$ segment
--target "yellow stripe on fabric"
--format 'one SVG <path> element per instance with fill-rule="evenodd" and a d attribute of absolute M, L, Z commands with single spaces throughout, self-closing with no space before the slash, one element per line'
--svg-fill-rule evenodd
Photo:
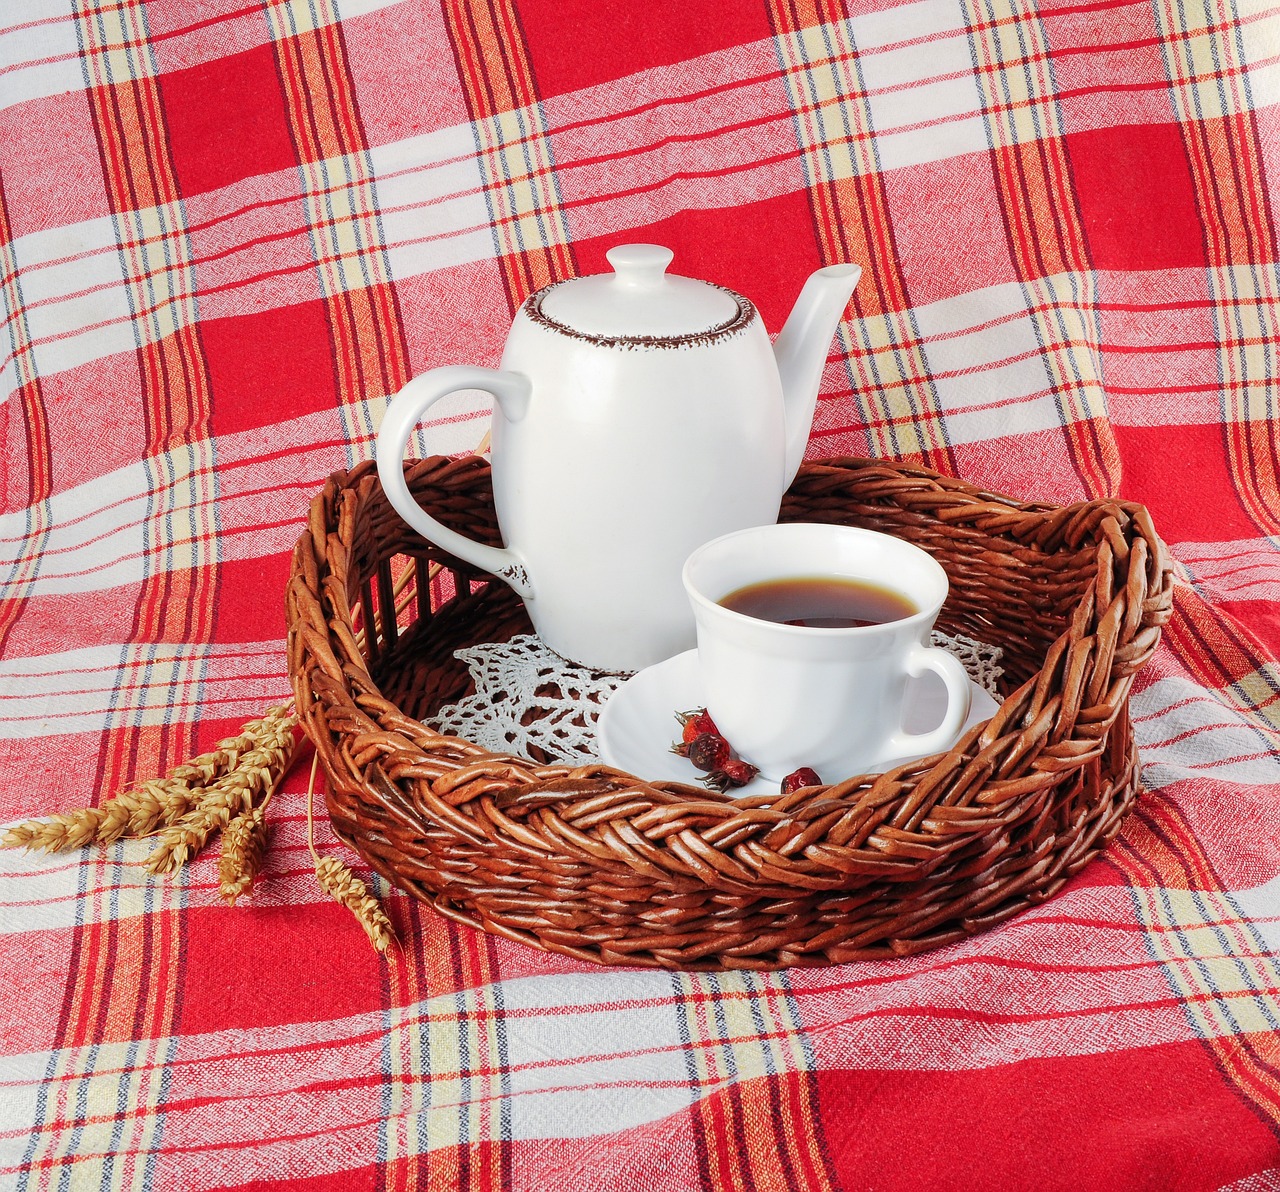
<path fill-rule="evenodd" d="M 422 1009 L 449 978 L 439 964 L 449 953 L 448 924 L 410 899 L 400 904 L 408 926 L 402 934 L 403 962 L 386 966 L 386 1031 L 381 1045 L 385 1056 L 384 1111 L 379 1135 L 386 1160 L 383 1188 L 395 1190 L 458 1185 L 456 1153 L 434 1143 L 444 1124 L 445 1136 L 454 1143 L 459 1133 L 453 1115 L 433 1107 L 442 1100 L 453 1104 L 461 1099 L 458 1083 L 459 1059 L 457 1040 L 446 1031 L 431 1031 L 431 1015 Z M 376 893 L 381 897 L 387 886 L 375 878 Z"/>
<path fill-rule="evenodd" d="M 1039 22 L 1026 6 L 1006 0 L 965 0 L 963 6 L 975 60 L 975 78 L 982 94 L 988 132 L 994 149 L 1061 135 L 1063 131 L 1052 101 L 1053 85 L 1049 67 L 1049 47 Z"/>
<path fill-rule="evenodd" d="M 1149 796 L 1142 805 L 1142 815 L 1127 823 L 1111 855 L 1127 876 L 1150 953 L 1161 962 L 1164 975 L 1192 1026 L 1235 1086 L 1267 1116 L 1280 1118 L 1280 1075 L 1277 1070 L 1274 1043 L 1280 1024 L 1280 964 L 1226 892 L 1216 889 L 1217 878 L 1196 836 L 1176 805 L 1166 798 Z"/>
<path fill-rule="evenodd" d="M 1214 316 L 1220 377 L 1222 381 L 1221 398 L 1229 458 L 1236 489 L 1252 520 L 1267 534 L 1280 533 L 1280 445 L 1276 436 L 1277 396 L 1280 392 L 1280 361 L 1277 357 L 1277 333 L 1280 328 L 1280 268 L 1274 262 L 1214 266 L 1209 272 L 1211 292 L 1215 301 Z"/>
<path fill-rule="evenodd" d="M 166 543 L 170 564 L 144 579 L 134 615 L 132 652 L 146 658 L 150 642 L 189 641 L 200 647 L 211 635 L 217 541 L 213 504 L 210 386 L 196 331 L 195 274 L 179 190 L 169 152 L 144 3 L 138 1 L 78 12 L 78 34 L 90 75 L 89 102 L 103 162 L 103 180 L 124 249 L 147 439 L 143 455 L 167 461 L 148 481 L 172 487 L 148 518 L 147 538 Z M 170 886 L 126 886 L 115 850 L 86 860 L 79 873 L 88 890 L 85 925 L 78 928 L 77 964 L 68 975 L 70 994 L 61 1036 L 69 1057 L 58 1061 L 66 1077 L 45 1120 L 53 1122 L 44 1155 L 65 1160 L 97 1151 L 116 1158 L 90 1161 L 100 1183 L 115 1188 L 146 1188 L 147 1168 L 127 1156 L 133 1142 L 153 1140 L 161 1119 L 163 1073 L 146 1062 L 159 1056 L 175 1027 L 183 892 Z M 194 726 L 181 716 L 172 724 L 138 729 L 135 714 L 156 695 L 151 683 L 122 683 L 135 670 L 124 660 L 115 712 L 119 727 L 105 734 L 97 781 L 100 795 L 110 794 L 143 770 L 154 774 L 193 750 Z M 199 706 L 199 669 L 193 665 L 170 675 L 169 698 Z M 132 916 L 116 918 L 121 899 L 142 901 Z M 208 510 L 193 523 L 179 512 L 186 508 Z M 137 1116 L 116 1120 L 122 1103 Z M 139 1066 L 118 1062 L 132 1050 Z M 189 480 L 177 497 L 179 471 Z"/>
<path fill-rule="evenodd" d="M 1280 663 L 1268 662 L 1262 667 L 1252 671 L 1234 680 L 1225 692 L 1240 708 L 1267 725 L 1272 731 L 1270 735 L 1278 751 L 1280 751 L 1280 686 Z"/>
<path fill-rule="evenodd" d="M 217 522 L 217 491 L 216 462 L 212 438 L 202 436 L 171 452 L 162 451 L 145 461 L 153 506 L 145 535 L 158 544 L 161 553 L 154 563 L 156 573 L 151 582 L 159 583 L 162 576 L 169 576 L 173 590 L 166 604 L 153 604 L 139 620 L 135 635 L 144 654 L 153 642 L 190 641 L 196 649 L 207 640 L 208 620 L 198 620 L 184 635 L 176 618 L 182 615 L 188 601 L 175 598 L 178 589 L 193 585 L 195 606 L 211 610 L 216 579 L 214 565 L 221 559 L 221 545 Z M 196 667 L 173 690 L 171 702 L 198 709 L 198 659 Z"/>
<path fill-rule="evenodd" d="M 1280 1028 L 1280 1003 L 1275 992 L 1280 986 L 1280 967 L 1273 957 L 1251 953 L 1251 940 L 1241 938 L 1240 912 L 1226 898 L 1211 891 L 1147 890 L 1135 888 L 1135 899 L 1153 954 L 1161 961 L 1167 981 L 1182 1000 L 1185 1014 L 1241 1091 L 1272 1117 L 1280 1116 L 1280 1080 L 1269 1062 L 1260 1062 L 1243 1036 L 1275 1034 Z M 1220 955 L 1224 935 L 1229 937 L 1232 955 Z M 1232 928 L 1207 925 L 1233 922 Z"/>
<path fill-rule="evenodd" d="M 1267 64 L 1280 50 L 1280 7 L 1271 0 L 1245 0 L 1227 7 L 1212 0 L 1163 0 L 1153 7 L 1167 69 L 1171 80 L 1175 111 L 1180 121 L 1217 119 L 1249 111 L 1249 68 Z"/>
<path fill-rule="evenodd" d="M 175 977 L 179 958 L 177 919 L 170 914 L 181 902 L 181 891 L 163 882 L 144 887 L 124 885 L 116 849 L 84 858 L 81 880 L 90 888 L 92 928 L 83 929 L 85 949 L 69 1015 L 74 1031 L 86 1041 L 58 1050 L 52 1078 L 45 1085 L 51 1096 L 36 1128 L 37 1144 L 30 1161 L 37 1188 L 69 1168 L 74 1186 L 110 1189 L 149 1189 L 144 1157 L 153 1149 L 160 1128 L 165 1056 L 170 1047 L 179 984 Z M 118 919 L 120 901 L 130 899 L 148 902 L 147 914 Z M 76 1029 L 77 1023 L 95 1023 L 93 1029 Z"/>
<path fill-rule="evenodd" d="M 1071 452 L 1074 465 L 1092 499 L 1119 496 L 1122 471 L 1120 452 L 1110 428 L 1108 403 L 1104 379 L 1096 275 L 1085 267 L 1075 272 L 1027 277 L 1022 286 L 1030 301 L 1032 320 Z"/>
<path fill-rule="evenodd" d="M 36 366 L 20 282 L 8 208 L 8 198 L 0 178 L 0 270 L 4 270 L 3 305 L 9 316 L 5 321 L 9 352 L 16 380 L 12 394 L 9 418 L 15 419 L 15 430 L 11 430 L 10 449 L 13 453 L 21 433 L 16 430 L 15 407 L 21 410 L 25 437 L 25 461 L 31 481 L 25 494 L 26 514 L 22 545 L 5 579 L 3 599 L 0 599 L 0 654 L 40 568 L 52 522 L 49 498 L 52 487 L 52 465 L 48 418 Z M 22 484 L 13 473 L 21 467 L 11 456 L 10 471 L 5 484 L 7 504 L 13 508 L 17 494 L 23 492 Z"/>
<path fill-rule="evenodd" d="M 530 293 L 568 275 L 569 259 L 566 251 L 571 236 L 555 190 L 549 131 L 540 106 L 531 106 L 478 119 L 474 124 L 480 145 L 480 164 L 489 199 L 497 252 L 503 257 L 520 256 L 526 263 Z"/>
<path fill-rule="evenodd" d="M 1063 125 L 1050 69 L 1051 48 L 1038 15 L 1011 0 L 966 0 L 964 7 L 991 151 L 995 183 L 1007 225 L 1010 254 L 1026 295 L 1074 465 L 1090 498 L 1109 497 L 1119 493 L 1121 466 L 1118 448 L 1105 422 L 1108 412 L 1101 374 L 1100 327 L 1096 312 L 1097 290 L 1071 181 Z"/>
<path fill-rule="evenodd" d="M 408 362 L 373 185 L 373 168 L 366 145 L 334 0 L 279 0 L 267 7 L 291 134 L 298 151 L 306 215 L 331 334 L 339 400 L 342 405 L 396 393 L 409 379 Z"/>
<path fill-rule="evenodd" d="M 867 274 L 854 296 L 855 320 L 842 322 L 838 336 L 875 455 L 894 458 L 917 458 L 947 469 L 947 451 L 940 409 L 917 332 L 908 314 L 909 303 L 894 250 L 891 220 L 876 153 L 870 106 L 859 68 L 851 20 L 815 23 L 818 13 L 777 0 L 772 5 L 777 45 L 814 214 L 821 258 L 825 264 L 852 261 L 862 264 Z"/>
<path fill-rule="evenodd" d="M 788 1102 L 786 1079 L 811 1069 L 810 1059 L 790 997 L 777 975 L 728 972 L 716 974 L 678 974 L 674 977 L 681 995 L 677 1007 L 686 1040 L 686 1060 L 696 1099 L 692 1112 L 700 1130 L 711 1186 L 725 1190 L 812 1188 L 830 1187 L 818 1157 L 817 1123 L 806 1105 L 795 1115 Z M 739 1137 L 747 1143 L 745 1153 L 736 1145 Z M 780 1139 L 786 1139 L 786 1154 L 780 1153 Z M 789 1179 L 787 1169 L 796 1168 Z"/>
<path fill-rule="evenodd" d="M 1209 277 L 1222 382 L 1222 414 L 1235 489 L 1251 519 L 1264 533 L 1280 532 L 1280 461 L 1273 426 L 1259 431 L 1255 423 L 1273 418 L 1280 368 L 1275 360 L 1276 311 L 1280 309 L 1280 276 L 1276 264 L 1278 245 L 1268 206 L 1269 188 L 1257 126 L 1251 115 L 1250 85 L 1263 86 L 1257 64 L 1266 63 L 1267 76 L 1275 75 L 1274 58 L 1280 54 L 1280 7 L 1254 2 L 1241 9 L 1236 20 L 1224 20 L 1225 9 L 1209 0 L 1166 0 L 1154 7 L 1175 111 L 1182 126 L 1209 257 Z"/>
<path fill-rule="evenodd" d="M 855 319 L 841 323 L 837 339 L 848 363 L 852 389 L 861 420 L 865 422 L 873 456 L 902 459 L 929 457 L 946 449 L 942 415 L 929 382 L 929 370 L 918 335 L 900 312 L 866 313 L 856 309 L 859 304 L 855 293 Z"/>
<path fill-rule="evenodd" d="M 447 921 L 409 901 L 401 905 L 408 921 L 402 963 L 386 967 L 386 1031 L 382 1044 L 384 1059 L 384 1098 L 380 1140 L 385 1157 L 384 1188 L 465 1187 L 471 1192 L 502 1186 L 500 1149 L 504 1144 L 503 1114 L 507 1068 L 500 1043 L 500 986 L 487 954 L 490 943 L 476 932 L 458 931 Z M 462 1183 L 462 1162 L 467 1163 L 467 1181 Z M 378 879 L 379 893 L 389 889 Z"/>
<path fill-rule="evenodd" d="M 495 0 L 485 5 L 471 5 L 462 0 L 446 0 L 443 9 L 458 58 L 460 79 L 472 118 L 497 255 L 502 266 L 509 302 L 514 310 L 529 294 L 575 273 L 568 224 L 559 203 L 549 131 L 538 97 L 517 14 L 511 0 Z"/>
<path fill-rule="evenodd" d="M 148 1192 L 153 1186 L 147 1172 L 147 1154 L 158 1142 L 159 1116 L 156 1112 L 163 1071 L 153 1066 L 157 1054 L 168 1047 L 171 1040 L 148 1040 L 134 1048 L 124 1043 L 101 1044 L 93 1052 L 94 1069 L 124 1069 L 130 1063 L 144 1066 L 100 1076 L 83 1071 L 90 1050 L 84 1047 L 69 1053 L 68 1073 L 78 1073 L 73 1103 L 84 1108 L 74 1128 L 78 1136 L 74 1149 L 69 1144 L 74 1129 L 63 1128 L 57 1148 L 32 1160 L 40 1166 L 29 1173 L 29 1187 L 59 1187 L 67 1179 L 71 1188 Z"/>

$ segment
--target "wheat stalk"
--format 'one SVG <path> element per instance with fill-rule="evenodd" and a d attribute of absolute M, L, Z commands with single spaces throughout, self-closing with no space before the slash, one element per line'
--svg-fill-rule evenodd
<path fill-rule="evenodd" d="M 173 824 L 191 812 L 200 800 L 203 790 L 237 768 L 246 752 L 253 749 L 264 729 L 273 731 L 287 721 L 290 728 L 297 722 L 286 704 L 272 708 L 260 719 L 246 724 L 240 733 L 217 742 L 214 749 L 172 768 L 164 777 L 150 780 L 102 801 L 101 805 L 53 815 L 43 820 L 30 820 L 8 829 L 0 843 L 0 848 L 20 847 L 54 853 L 96 844 L 108 845 L 124 837 L 142 837 Z"/>
<path fill-rule="evenodd" d="M 365 883 L 354 875 L 348 867 L 334 857 L 318 855 L 314 841 L 313 802 L 318 755 L 313 755 L 307 791 L 307 843 L 313 859 L 316 875 L 322 889 L 337 901 L 349 909 L 361 925 L 374 948 L 384 954 L 392 943 L 399 944 L 393 927 L 376 898 L 369 892 Z"/>

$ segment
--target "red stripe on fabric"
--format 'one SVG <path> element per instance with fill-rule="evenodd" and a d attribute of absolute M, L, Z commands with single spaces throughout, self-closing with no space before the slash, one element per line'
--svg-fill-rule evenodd
<path fill-rule="evenodd" d="M 1275 1139 L 1236 1101 L 1197 1043 L 1161 1045 L 1114 1054 L 1029 1059 L 991 1069 L 967 1072 L 856 1070 L 823 1071 L 818 1078 L 833 1121 L 845 1125 L 831 1136 L 836 1163 L 848 1187 L 902 1191 L 909 1188 L 965 1189 L 969 1192 L 999 1192 L 1027 1188 L 1078 1189 L 1083 1192 L 1217 1188 L 1274 1163 Z"/>
<path fill-rule="evenodd" d="M 25 497 L 29 509 L 40 511 L 27 518 L 28 527 L 18 540 L 23 543 L 22 558 L 8 576 L 4 598 L 0 600 L 0 658 L 25 607 L 25 587 L 32 577 L 32 569 L 47 545 L 51 520 L 43 512 L 44 504 L 52 494 L 53 466 L 48 417 L 40 377 L 33 376 L 19 385 L 9 400 L 11 409 L 16 404 L 21 412 L 24 435 L 26 482 Z M 6 298 L 11 298 L 14 309 L 7 322 L 13 327 L 10 333 L 14 343 L 23 342 L 5 361 L 6 365 L 23 351 L 30 351 L 31 345 L 21 313 L 21 294 L 10 296 L 9 290 L 17 287 L 16 275 L 12 281 L 6 279 L 3 284 Z M 4 244 L 6 256 L 12 256 L 12 228 L 3 177 L 0 175 L 0 244 Z M 2 496 L 8 502 L 11 484 L 16 487 L 14 474 L 6 470 Z M 17 470 L 15 462 L 10 459 L 9 466 Z"/>

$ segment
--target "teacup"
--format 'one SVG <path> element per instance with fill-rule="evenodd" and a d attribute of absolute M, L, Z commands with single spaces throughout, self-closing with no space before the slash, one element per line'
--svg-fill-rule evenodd
<path fill-rule="evenodd" d="M 969 711 L 971 686 L 963 666 L 950 653 L 925 643 L 949 590 L 945 571 L 925 550 L 887 534 L 818 522 L 759 526 L 724 535 L 695 550 L 685 563 L 682 580 L 694 611 L 700 676 L 708 712 L 739 755 L 776 781 L 802 766 L 813 767 L 826 783 L 882 768 L 896 760 L 926 755 L 951 747 Z M 828 577 L 875 585 L 902 596 L 915 611 L 884 623 L 837 628 L 778 623 L 727 609 L 718 602 L 747 585 L 810 577 Z M 908 733 L 902 726 L 909 681 L 932 669 L 945 683 L 948 704 L 941 725 L 928 733 Z"/>

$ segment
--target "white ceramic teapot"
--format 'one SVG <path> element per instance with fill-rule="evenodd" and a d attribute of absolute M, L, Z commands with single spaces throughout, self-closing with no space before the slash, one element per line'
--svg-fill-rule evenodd
<path fill-rule="evenodd" d="M 439 367 L 413 379 L 390 403 L 375 448 L 381 482 L 393 506 L 414 529 L 443 549 L 503 579 L 523 598 L 535 629 L 550 648 L 572 661 L 600 670 L 634 671 L 690 648 L 695 640 L 693 616 L 681 583 L 681 565 L 695 547 L 729 531 L 776 521 L 782 496 L 798 469 L 808 439 L 821 373 L 835 329 L 862 271 L 855 264 L 821 268 L 809 278 L 774 345 L 752 303 L 728 289 L 665 273 L 674 253 L 655 245 L 624 245 L 607 252 L 613 272 L 556 283 L 533 294 L 516 314 L 498 370 L 467 366 Z M 504 548 L 483 545 L 445 527 L 415 503 L 404 481 L 402 461 L 408 438 L 428 407 L 450 392 L 475 388 L 493 394 L 492 483 Z"/>

